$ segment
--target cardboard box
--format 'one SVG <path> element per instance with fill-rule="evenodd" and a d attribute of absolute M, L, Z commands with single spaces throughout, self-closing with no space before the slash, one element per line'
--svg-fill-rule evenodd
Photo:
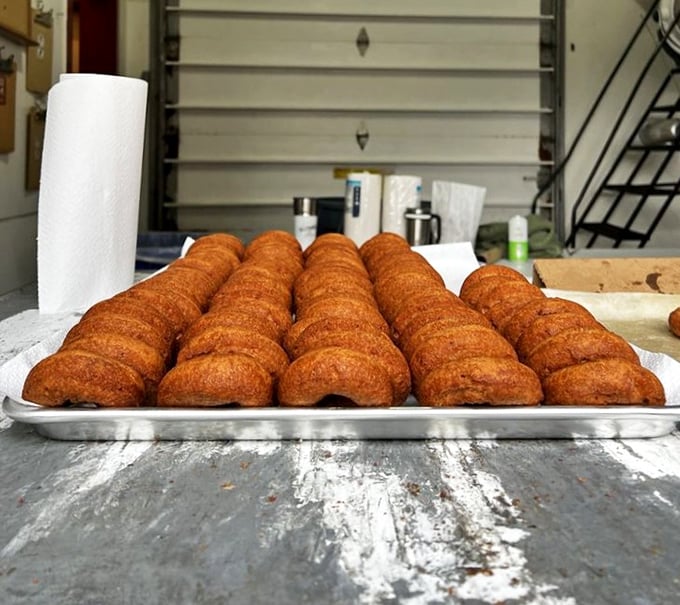
<path fill-rule="evenodd" d="M 31 13 L 30 0 L 0 0 L 0 28 L 24 38 L 28 38 L 30 33 L 30 23 Z"/>
<path fill-rule="evenodd" d="M 576 258 L 536 259 L 533 268 L 533 283 L 539 287 L 586 292 L 640 292 L 670 294 L 680 294 L 680 257 L 642 258 L 620 258 Z"/>

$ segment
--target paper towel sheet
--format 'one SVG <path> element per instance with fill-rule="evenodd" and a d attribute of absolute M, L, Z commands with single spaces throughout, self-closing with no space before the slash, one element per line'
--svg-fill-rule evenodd
<path fill-rule="evenodd" d="M 470 241 L 475 242 L 482 214 L 486 191 L 483 187 L 452 182 L 440 181 L 434 181 L 432 187 L 432 211 L 441 217 L 441 243 L 460 242 Z"/>
<path fill-rule="evenodd" d="M 476 258 L 471 242 L 460 242 L 458 243 L 441 244 L 418 246 L 413 246 L 412 250 L 422 255 L 442 277 L 447 288 L 458 295 L 463 282 L 469 274 L 480 266 Z"/>
<path fill-rule="evenodd" d="M 40 313 L 50 313 L 81 310 L 130 286 L 133 282 L 145 127 L 147 83 L 139 79 L 89 74 L 67 74 L 49 91 L 38 210 L 38 292 Z"/>

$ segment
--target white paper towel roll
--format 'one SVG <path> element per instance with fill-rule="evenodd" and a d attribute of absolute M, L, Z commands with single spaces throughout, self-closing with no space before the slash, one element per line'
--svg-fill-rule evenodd
<path fill-rule="evenodd" d="M 382 208 L 382 231 L 396 233 L 404 237 L 406 236 L 406 222 L 404 216 L 405 211 L 409 208 L 416 208 L 420 206 L 422 185 L 422 178 L 417 176 L 403 175 L 391 175 L 385 177 L 383 183 Z"/>
<path fill-rule="evenodd" d="M 344 217 L 344 234 L 350 238 L 359 246 L 372 237 L 380 232 L 382 180 L 382 176 L 366 172 L 348 173 L 346 181 L 345 210 Z"/>
<path fill-rule="evenodd" d="M 38 288 L 40 313 L 50 313 L 81 310 L 128 287 L 133 283 L 134 273 L 146 110 L 147 83 L 140 79 L 94 74 L 64 74 L 49 92 L 40 184 L 38 219 Z"/>

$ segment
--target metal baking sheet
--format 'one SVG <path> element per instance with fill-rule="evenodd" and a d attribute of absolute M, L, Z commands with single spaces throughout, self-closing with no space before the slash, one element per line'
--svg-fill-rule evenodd
<path fill-rule="evenodd" d="M 58 440 L 257 440 L 455 439 L 646 438 L 662 436 L 673 431 L 680 420 L 680 406 L 650 407 L 559 407 L 433 408 L 411 405 L 395 408 L 147 408 L 47 408 L 4 398 L 3 409 L 7 416 L 18 422 L 29 424 L 41 435 Z"/>

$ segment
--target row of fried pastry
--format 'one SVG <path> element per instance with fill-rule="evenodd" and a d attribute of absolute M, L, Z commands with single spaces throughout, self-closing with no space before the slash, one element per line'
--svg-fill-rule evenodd
<path fill-rule="evenodd" d="M 304 252 L 305 268 L 294 284 L 295 322 L 284 338 L 284 346 L 293 361 L 279 384 L 278 397 L 280 405 L 308 406 L 318 404 L 335 404 L 351 402 L 363 406 L 386 406 L 403 404 L 410 392 L 410 374 L 405 359 L 390 337 L 388 325 L 379 310 L 373 292 L 373 286 L 355 243 L 343 234 L 328 233 L 318 237 Z"/>
<path fill-rule="evenodd" d="M 167 269 L 110 298 L 93 305 L 67 334 L 58 351 L 39 362 L 30 372 L 24 384 L 23 397 L 27 400 L 47 406 L 56 406 L 68 403 L 96 403 L 103 406 L 134 406 L 155 404 L 160 382 L 174 359 L 177 343 L 185 332 L 205 311 L 211 299 L 234 269 L 240 264 L 244 249 L 238 238 L 224 235 L 202 237 L 193 245 L 186 256 L 171 263 Z"/>
<path fill-rule="evenodd" d="M 461 287 L 460 298 L 485 316 L 517 352 L 519 360 L 534 371 L 540 379 L 544 397 L 544 405 L 604 405 L 615 404 L 660 405 L 666 401 L 663 386 L 654 374 L 642 366 L 636 353 L 624 339 L 607 329 L 582 305 L 557 297 L 548 297 L 537 287 L 527 281 L 521 273 L 505 266 L 487 265 L 470 274 Z"/>
<path fill-rule="evenodd" d="M 407 359 L 411 371 L 414 394 L 421 405 L 436 406 L 452 406 L 466 404 L 517 405 L 536 405 L 542 400 L 541 386 L 536 374 L 518 361 L 515 351 L 482 314 L 466 305 L 457 295 L 447 290 L 441 277 L 422 256 L 413 251 L 402 237 L 384 232 L 363 244 L 361 254 L 374 283 L 374 289 L 380 309 L 391 327 L 393 337 Z"/>
<path fill-rule="evenodd" d="M 158 406 L 211 406 L 233 403 L 246 407 L 259 407 L 271 405 L 275 400 L 279 381 L 289 366 L 289 358 L 282 346 L 282 340 L 292 324 L 292 291 L 294 282 L 303 270 L 303 260 L 300 245 L 292 235 L 282 231 L 267 231 L 252 240 L 245 249 L 242 262 L 213 296 L 207 312 L 190 325 L 180 340 L 175 365 L 164 377 L 158 390 Z"/>

